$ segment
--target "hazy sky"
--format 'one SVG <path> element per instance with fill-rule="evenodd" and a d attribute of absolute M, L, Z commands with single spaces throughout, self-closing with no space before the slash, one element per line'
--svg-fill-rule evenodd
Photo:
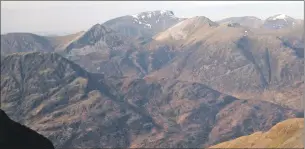
<path fill-rule="evenodd" d="M 215 21 L 228 17 L 239 16 L 255 16 L 263 19 L 276 14 L 285 14 L 298 19 L 302 19 L 304 12 L 304 1 L 285 1 L 272 2 L 254 1 L 250 2 L 242 1 L 190 1 L 185 2 L 181 1 L 131 1 L 127 2 L 111 1 L 32 1 L 1 1 L 1 33 L 13 32 L 52 33 L 70 33 L 88 29 L 93 25 L 97 23 L 102 23 L 112 18 L 136 13 L 145 11 L 162 10 L 171 10 L 179 17 L 205 16 Z"/>

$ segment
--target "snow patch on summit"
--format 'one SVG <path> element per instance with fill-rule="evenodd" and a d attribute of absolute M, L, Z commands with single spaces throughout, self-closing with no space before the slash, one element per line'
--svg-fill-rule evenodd
<path fill-rule="evenodd" d="M 273 20 L 282 19 L 288 18 L 286 17 L 288 16 L 284 14 L 280 14 L 278 15 L 273 18 Z"/>
<path fill-rule="evenodd" d="M 138 19 L 138 14 L 134 14 L 130 16 L 133 16 L 131 17 Z"/>
<path fill-rule="evenodd" d="M 151 18 L 153 16 L 157 16 L 158 14 L 162 16 L 165 16 L 174 17 L 174 13 L 172 11 L 166 10 L 161 10 L 159 11 L 151 11 L 143 12 L 131 15 L 129 16 L 133 16 L 132 17 L 137 19 L 141 18 L 145 19 L 143 18 Z"/>
<path fill-rule="evenodd" d="M 161 17 L 167 16 L 165 17 L 177 18 L 175 17 L 173 12 L 168 10 L 162 10 L 158 11 L 151 11 L 143 12 L 131 15 L 129 16 L 133 17 L 133 23 L 141 24 L 142 25 L 146 25 L 143 27 L 152 28 L 152 25 L 147 22 L 151 22 L 151 19 L 155 18 L 156 20 L 152 22 L 158 23 L 161 21 L 159 20 L 163 18 Z"/>
<path fill-rule="evenodd" d="M 149 24 L 145 24 L 145 26 L 146 26 L 150 28 L 151 28 L 151 25 Z"/>
<path fill-rule="evenodd" d="M 287 22 L 287 19 L 290 17 L 284 14 L 279 14 L 274 16 L 273 16 L 267 19 L 268 20 L 274 20 L 272 21 L 279 20 L 283 20 Z"/>

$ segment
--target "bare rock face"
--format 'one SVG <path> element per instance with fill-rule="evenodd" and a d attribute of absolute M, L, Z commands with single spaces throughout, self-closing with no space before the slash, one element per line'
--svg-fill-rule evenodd
<path fill-rule="evenodd" d="M 25 148 L 42 149 L 40 148 L 49 149 L 54 149 L 53 143 L 43 136 L 27 127 L 24 126 L 10 119 L 2 109 L 0 109 L 0 147 L 3 148 L 9 149 L 20 148 Z"/>

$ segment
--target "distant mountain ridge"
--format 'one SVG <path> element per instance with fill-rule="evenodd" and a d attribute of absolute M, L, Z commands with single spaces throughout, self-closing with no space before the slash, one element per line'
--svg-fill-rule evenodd
<path fill-rule="evenodd" d="M 276 14 L 276 15 L 268 17 L 267 19 L 263 20 L 253 16 L 234 17 L 223 19 L 216 22 L 221 23 L 238 23 L 243 26 L 252 28 L 271 29 L 275 29 L 275 30 L 287 28 L 292 28 L 296 26 L 301 24 L 302 23 L 298 20 L 287 15 L 283 14 Z"/>
<path fill-rule="evenodd" d="M 152 37 L 159 33 L 164 31 L 169 28 L 188 18 L 182 18 L 176 17 L 172 11 L 168 10 L 159 10 L 155 11 L 151 11 L 143 12 L 137 14 L 129 15 L 124 16 L 109 20 L 101 24 L 123 35 L 124 36 L 133 38 L 140 43 L 144 43 L 151 40 Z M 80 32 L 68 35 L 60 36 L 42 36 L 29 33 L 10 33 L 1 35 L 1 53 L 5 55 L 16 52 L 37 51 L 61 51 L 68 47 L 72 42 L 80 37 L 84 32 Z M 278 14 L 268 18 L 264 21 L 252 16 L 238 17 L 233 17 L 224 19 L 216 22 L 220 24 L 234 23 L 238 23 L 242 26 L 254 28 L 278 29 L 287 28 L 298 26 L 303 24 L 303 21 L 295 19 L 286 15 L 282 14 Z M 26 43 L 20 39 L 25 39 Z"/>
<path fill-rule="evenodd" d="M 65 49 L 71 42 L 79 38 L 83 33 L 84 32 L 81 32 L 77 33 L 65 36 L 51 36 L 53 37 L 45 36 L 41 36 L 30 33 L 10 33 L 2 35 L 1 36 L 1 54 L 4 55 L 11 54 L 17 52 L 25 52 L 38 51 L 43 52 L 41 51 L 48 52 L 61 51 Z"/>

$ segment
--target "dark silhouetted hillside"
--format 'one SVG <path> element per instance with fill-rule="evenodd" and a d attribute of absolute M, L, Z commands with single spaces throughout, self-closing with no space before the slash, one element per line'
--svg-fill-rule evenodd
<path fill-rule="evenodd" d="M 43 136 L 27 127 L 20 124 L 10 119 L 3 110 L 0 109 L 0 148 L 5 149 L 29 148 L 34 149 L 54 149 L 52 142 Z"/>

